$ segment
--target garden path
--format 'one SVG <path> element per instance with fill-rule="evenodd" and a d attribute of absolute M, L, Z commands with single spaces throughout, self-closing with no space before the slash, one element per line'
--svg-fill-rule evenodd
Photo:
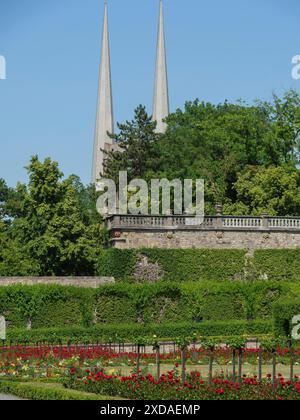
<path fill-rule="evenodd" d="M 20 398 L 16 397 L 12 395 L 2 394 L 0 394 L 0 401 L 3 400 L 23 400 Z"/>

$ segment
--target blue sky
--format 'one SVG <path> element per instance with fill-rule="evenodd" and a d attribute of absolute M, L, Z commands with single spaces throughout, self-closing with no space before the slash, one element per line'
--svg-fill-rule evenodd
<path fill-rule="evenodd" d="M 5 56 L 7 64 L 7 80 L 0 80 L 0 175 L 12 186 L 26 180 L 25 166 L 32 154 L 37 154 L 42 158 L 49 156 L 58 161 L 65 175 L 77 173 L 86 184 L 90 181 L 98 72 L 104 0 L 0 0 L 0 55 Z M 300 1 L 293 0 L 164 0 L 171 110 L 182 107 L 185 101 L 197 98 L 216 103 L 226 100 L 234 101 L 241 98 L 251 102 L 254 98 L 269 99 L 273 91 L 280 93 L 289 88 L 300 89 L 300 81 L 294 81 L 291 76 L 291 58 L 300 52 Z M 109 15 L 115 120 L 120 121 L 131 118 L 135 107 L 142 102 L 151 113 L 153 91 L 158 10 L 158 0 L 109 0 Z"/>

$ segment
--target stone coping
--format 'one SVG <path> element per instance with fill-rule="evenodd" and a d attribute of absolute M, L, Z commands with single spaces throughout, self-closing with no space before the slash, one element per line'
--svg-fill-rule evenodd
<path fill-rule="evenodd" d="M 108 284 L 114 284 L 116 280 L 112 277 L 91 277 L 85 276 L 79 277 L 73 276 L 75 277 L 29 277 L 0 277 L 0 287 L 15 285 L 24 285 L 28 286 L 39 285 L 50 285 L 73 286 L 85 288 L 96 288 L 103 285 Z"/>

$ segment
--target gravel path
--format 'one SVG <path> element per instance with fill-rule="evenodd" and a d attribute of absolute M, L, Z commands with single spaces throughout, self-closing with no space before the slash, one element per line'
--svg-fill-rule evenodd
<path fill-rule="evenodd" d="M 22 400 L 22 399 L 11 395 L 1 394 L 0 395 L 0 401 L 3 400 Z"/>

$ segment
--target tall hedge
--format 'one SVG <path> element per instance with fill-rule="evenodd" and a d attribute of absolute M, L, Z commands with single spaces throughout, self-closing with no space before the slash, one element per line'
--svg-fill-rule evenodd
<path fill-rule="evenodd" d="M 191 322 L 239 320 L 272 319 L 273 304 L 283 297 L 300 297 L 300 291 L 298 285 L 281 282 L 190 282 L 183 283 L 162 281 L 154 284 L 141 284 L 121 283 L 103 286 L 96 289 L 85 289 L 73 287 L 53 286 L 13 286 L 0 288 L 0 314 L 5 316 L 9 327 L 22 328 L 29 326 L 33 328 L 65 327 L 77 325 L 82 326 L 90 326 L 98 324 L 119 324 L 138 323 L 143 325 L 150 324 L 163 324 L 171 322 Z"/>
<path fill-rule="evenodd" d="M 136 265 L 141 255 L 148 257 L 149 261 L 153 263 L 158 263 L 164 273 L 162 280 L 175 281 L 226 280 L 232 280 L 248 278 L 249 276 L 253 279 L 283 280 L 291 282 L 296 282 L 300 281 L 300 249 L 284 249 L 256 250 L 253 257 L 249 257 L 245 258 L 246 250 L 198 249 L 153 249 L 129 250 L 109 249 L 103 251 L 98 262 L 98 275 L 113 276 L 119 281 L 132 280 Z"/>
<path fill-rule="evenodd" d="M 121 250 L 113 248 L 102 250 L 99 258 L 97 268 L 98 275 L 103 276 L 114 277 L 119 280 L 127 279 L 131 277 L 134 271 L 137 261 L 137 254 L 135 250 Z"/>
<path fill-rule="evenodd" d="M 184 250 L 176 249 L 171 250 L 167 249 L 146 249 L 141 252 L 148 257 L 150 261 L 157 262 L 163 269 L 165 273 L 164 279 L 171 281 L 196 281 L 200 279 L 213 280 L 229 280 L 243 275 L 245 250 L 220 250 L 198 249 L 188 249 Z"/>
<path fill-rule="evenodd" d="M 253 263 L 258 277 L 264 277 L 268 279 L 275 280 L 296 281 L 300 281 L 300 249 L 280 249 L 278 250 L 273 249 L 269 250 L 259 250 L 255 251 L 254 256 Z"/>
<path fill-rule="evenodd" d="M 109 249 L 102 252 L 98 264 L 98 275 L 113 276 L 118 280 L 125 280 L 132 279 L 138 259 L 142 256 L 148 257 L 149 261 L 153 263 L 158 263 L 164 273 L 163 280 L 172 281 L 196 281 L 204 279 L 207 280 L 227 280 L 239 278 L 243 276 L 245 261 L 245 250 L 219 250 L 197 249 L 155 249 L 129 250 Z"/>
<path fill-rule="evenodd" d="M 88 325 L 92 322 L 93 314 L 92 309 L 93 291 L 88 289 L 82 289 L 75 287 L 68 287 L 52 285 L 22 286 L 16 284 L 15 286 L 3 287 L 0 288 L 0 314 L 5 317 L 8 327 L 17 327 L 19 328 L 31 326 L 33 328 L 78 325 Z"/>

